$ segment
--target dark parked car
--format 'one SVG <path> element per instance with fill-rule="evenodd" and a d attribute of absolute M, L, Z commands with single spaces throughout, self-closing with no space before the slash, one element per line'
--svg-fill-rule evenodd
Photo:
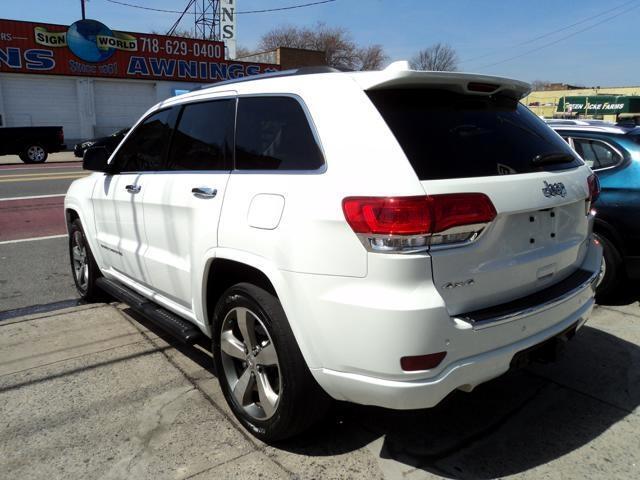
<path fill-rule="evenodd" d="M 109 154 L 112 153 L 126 135 L 130 128 L 126 128 L 117 131 L 106 137 L 102 137 L 85 141 L 86 142 L 79 143 L 74 146 L 74 155 L 77 157 L 83 157 L 84 153 L 88 148 L 96 146 L 96 147 L 101 146 L 106 148 Z"/>
<path fill-rule="evenodd" d="M 49 126 L 47 127 L 12 127 L 0 128 L 0 155 L 19 155 L 22 161 L 26 163 L 42 163 L 46 161 L 49 153 L 59 152 L 65 148 L 64 139 L 63 127 L 59 126 Z"/>
<path fill-rule="evenodd" d="M 587 126 L 560 126 L 552 125 L 554 129 L 571 144 L 576 151 L 595 172 L 600 180 L 601 194 L 594 206 L 597 212 L 594 228 L 604 247 L 603 276 L 597 291 L 600 297 L 607 297 L 614 293 L 619 283 L 625 279 L 640 279 L 640 127 L 609 126 L 605 127 Z"/>

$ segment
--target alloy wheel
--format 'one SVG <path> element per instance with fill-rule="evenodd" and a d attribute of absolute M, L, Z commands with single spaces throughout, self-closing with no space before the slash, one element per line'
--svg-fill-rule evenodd
<path fill-rule="evenodd" d="M 226 382 L 235 401 L 248 415 L 257 420 L 266 420 L 273 416 L 279 404 L 282 381 L 279 362 L 275 346 L 267 329 L 259 316 L 247 308 L 243 307 L 235 307 L 228 312 L 223 320 L 220 339 L 221 358 Z"/>
<path fill-rule="evenodd" d="M 29 159 L 30 160 L 34 162 L 40 162 L 44 160 L 45 158 L 45 151 L 42 147 L 37 145 L 34 145 L 29 147 L 27 151 L 27 155 Z"/>
<path fill-rule="evenodd" d="M 89 277 L 89 267 L 87 253 L 82 232 L 77 230 L 73 232 L 72 241 L 72 260 L 75 279 L 81 290 L 86 291 L 88 287 Z"/>

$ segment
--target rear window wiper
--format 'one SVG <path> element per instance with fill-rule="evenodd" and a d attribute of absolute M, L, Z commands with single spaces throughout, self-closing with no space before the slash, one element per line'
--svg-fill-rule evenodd
<path fill-rule="evenodd" d="M 572 155 L 564 152 L 550 152 L 548 153 L 538 154 L 532 159 L 531 164 L 535 166 L 553 164 L 557 164 L 573 162 L 576 158 Z"/>

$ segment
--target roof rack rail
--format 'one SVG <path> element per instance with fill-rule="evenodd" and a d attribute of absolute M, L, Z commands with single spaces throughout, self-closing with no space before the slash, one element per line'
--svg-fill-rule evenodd
<path fill-rule="evenodd" d="M 287 70 L 270 72 L 231 79 L 204 85 L 195 88 L 191 91 L 195 91 L 210 88 L 222 85 L 227 85 L 249 81 L 257 80 L 261 79 L 313 74 L 330 73 L 337 73 L 343 71 L 349 71 L 326 66 L 310 66 L 308 67 L 302 67 L 295 69 L 289 69 Z"/>

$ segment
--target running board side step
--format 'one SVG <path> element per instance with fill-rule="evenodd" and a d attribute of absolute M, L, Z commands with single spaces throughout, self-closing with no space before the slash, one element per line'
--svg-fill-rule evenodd
<path fill-rule="evenodd" d="M 158 326 L 184 343 L 189 344 L 193 344 L 202 336 L 202 332 L 194 325 L 151 301 L 118 282 L 101 277 L 96 280 L 96 285 L 102 290 L 131 307 L 135 311 L 151 321 Z"/>

